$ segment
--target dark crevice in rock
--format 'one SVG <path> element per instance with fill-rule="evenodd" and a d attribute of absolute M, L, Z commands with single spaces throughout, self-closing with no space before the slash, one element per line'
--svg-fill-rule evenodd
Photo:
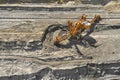
<path fill-rule="evenodd" d="M 9 41 L 11 42 L 4 41 L 0 41 L 0 50 L 24 50 L 29 51 L 27 50 L 32 51 L 39 49 L 41 49 L 41 42 L 40 41 L 36 41 L 30 42 L 29 43 L 24 41 Z"/>
<path fill-rule="evenodd" d="M 63 60 L 67 61 L 65 60 L 71 60 L 76 59 L 72 56 L 65 56 L 67 57 L 55 58 L 49 58 L 45 59 L 46 62 L 57 61 L 65 61 Z"/>
<path fill-rule="evenodd" d="M 116 29 L 120 29 L 120 25 L 105 25 L 101 24 L 103 25 L 96 25 L 94 31 L 96 32 L 104 30 L 109 30 Z"/>
<path fill-rule="evenodd" d="M 45 78 L 47 79 L 54 80 L 54 79 L 61 80 L 78 80 L 82 78 L 84 79 L 85 77 L 92 76 L 92 78 L 96 78 L 103 77 L 106 75 L 120 75 L 120 62 L 116 62 L 118 63 L 108 63 L 104 64 L 106 63 L 98 64 L 87 64 L 86 66 L 71 68 L 73 69 L 59 69 L 53 70 L 50 68 L 48 68 L 48 67 L 41 70 L 37 72 L 30 74 L 22 75 L 18 75 L 8 76 L 0 77 L 0 80 L 41 80 Z"/>
<path fill-rule="evenodd" d="M 85 10 L 89 10 L 87 9 L 94 10 L 92 9 L 98 10 L 101 8 L 97 7 L 88 7 L 90 8 L 82 7 L 50 7 L 52 8 L 46 7 L 32 7 L 18 6 L 0 6 L 0 10 L 6 10 L 10 11 L 15 10 L 20 10 L 33 11 L 52 11 L 50 12 L 55 11 L 72 11 Z"/>

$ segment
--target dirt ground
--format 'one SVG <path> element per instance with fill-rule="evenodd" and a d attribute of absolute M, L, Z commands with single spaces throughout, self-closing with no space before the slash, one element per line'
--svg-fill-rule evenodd
<path fill-rule="evenodd" d="M 106 63 L 119 62 L 120 60 L 120 26 L 119 28 L 120 22 L 119 13 L 120 4 L 115 2 L 110 2 L 104 6 L 105 9 L 111 12 L 119 12 L 115 14 L 110 14 L 105 11 L 100 7 L 101 10 L 85 10 L 85 12 L 80 10 L 81 12 L 61 12 L 53 12 L 47 13 L 49 12 L 42 12 L 45 14 L 41 14 L 41 12 L 35 12 L 25 11 L 21 12 L 13 11 L 1 11 L 1 15 L 0 32 L 0 41 L 6 41 L 4 42 L 15 41 L 23 41 L 30 42 L 38 40 L 40 40 L 42 35 L 44 31 L 49 25 L 54 24 L 66 24 L 67 20 L 70 19 L 72 20 L 73 17 L 74 21 L 73 19 L 74 22 L 80 15 L 84 13 L 88 14 L 90 20 L 93 16 L 93 14 L 97 14 L 100 13 L 103 19 L 98 25 L 102 28 L 97 27 L 96 29 L 99 28 L 99 30 L 94 32 L 90 35 L 84 38 L 85 40 L 84 44 L 80 44 L 83 42 L 79 41 L 72 41 L 72 45 L 69 45 L 69 48 L 67 47 L 62 46 L 62 48 L 59 48 L 59 50 L 51 52 L 45 52 L 42 48 L 42 50 L 31 51 L 19 50 L 0 50 L 0 72 L 1 70 L 0 76 L 4 76 L 19 75 L 28 74 L 36 72 L 47 67 L 54 69 L 54 70 L 59 69 L 64 69 L 62 70 L 68 69 L 72 69 L 74 68 L 83 66 L 90 63 L 90 64 L 94 63 L 99 64 Z M 46 19 L 36 19 L 36 18 L 36 16 L 40 18 L 40 17 L 44 18 L 45 17 Z M 103 77 L 100 78 L 95 80 L 102 80 L 105 78 Z M 18 18 L 26 18 L 27 15 L 28 20 Z M 85 58 L 87 57 L 92 57 L 91 59 Z M 13 19 L 17 16 L 18 19 Z M 111 28 L 111 26 L 114 27 L 115 25 L 115 28 Z M 58 18 L 56 19 L 51 19 L 53 18 Z M 77 45 L 75 47 L 74 43 L 75 44 Z M 20 16 L 24 14 L 24 16 Z M 50 42 L 48 42 L 49 46 Z M 108 76 L 105 77 L 109 77 L 109 74 Z M 16 16 L 13 15 L 17 14 L 16 15 Z M 35 18 L 35 19 L 33 19 L 31 18 Z M 104 30 L 101 29 L 104 28 Z"/>
<path fill-rule="evenodd" d="M 120 1 L 112 1 L 108 3 L 103 7 L 110 12 L 120 12 Z"/>

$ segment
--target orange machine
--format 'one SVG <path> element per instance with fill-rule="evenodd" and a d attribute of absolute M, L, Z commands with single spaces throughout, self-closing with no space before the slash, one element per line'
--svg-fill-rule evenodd
<path fill-rule="evenodd" d="M 85 31 L 83 30 L 90 28 L 94 22 L 95 23 L 97 20 L 98 22 L 101 18 L 100 19 L 100 15 L 95 15 L 93 19 L 90 21 L 86 20 L 86 16 L 84 13 L 79 20 L 80 21 L 77 21 L 73 24 L 74 23 L 69 20 L 68 23 L 68 32 L 67 30 L 68 33 L 62 35 L 56 36 L 55 41 L 53 42 L 58 43 L 59 43 L 64 40 L 68 39 L 72 36 L 75 36 L 79 34 L 81 37 L 81 33 Z"/>

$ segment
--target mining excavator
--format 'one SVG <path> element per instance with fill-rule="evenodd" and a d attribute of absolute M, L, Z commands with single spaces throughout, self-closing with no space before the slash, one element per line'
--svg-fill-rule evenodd
<path fill-rule="evenodd" d="M 65 34 L 62 34 L 55 37 L 54 42 L 55 45 L 60 44 L 60 42 L 65 41 L 63 40 L 70 39 L 72 37 L 76 36 L 80 39 L 82 39 L 82 35 L 81 34 L 87 29 L 91 28 L 92 25 L 97 22 L 101 19 L 100 15 L 95 15 L 93 19 L 90 21 L 86 19 L 87 15 L 83 14 L 79 20 L 74 23 L 73 22 L 69 20 L 67 24 L 68 26 Z"/>
<path fill-rule="evenodd" d="M 86 37 L 90 35 L 94 30 L 95 25 L 101 20 L 101 16 L 99 15 L 95 15 L 93 19 L 91 20 L 87 20 L 87 15 L 83 14 L 78 21 L 77 21 L 73 23 L 72 21 L 68 20 L 67 25 L 59 24 L 53 24 L 47 27 L 44 32 L 43 36 L 41 40 L 42 46 L 43 51 L 51 53 L 49 52 L 51 52 L 65 48 L 71 48 L 72 46 L 72 45 L 76 47 L 77 42 L 79 45 L 79 41 L 82 42 L 83 45 L 85 45 L 85 47 L 90 45 L 90 46 L 94 46 L 94 44 L 91 44 L 87 43 L 86 39 L 85 41 L 85 35 Z M 84 32 L 84 36 L 83 34 Z M 74 42 L 75 40 L 75 44 Z M 77 47 L 76 49 L 78 49 Z"/>

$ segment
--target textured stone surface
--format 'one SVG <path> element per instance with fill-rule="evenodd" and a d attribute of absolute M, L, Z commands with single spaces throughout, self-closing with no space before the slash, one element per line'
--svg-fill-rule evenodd
<path fill-rule="evenodd" d="M 51 12 L 47 11 L 45 12 L 37 10 L 35 11 L 29 10 L 25 11 L 19 10 L 0 10 L 0 22 L 1 20 L 0 27 L 0 75 L 0 79 L 3 80 L 62 80 L 77 80 L 81 79 L 86 80 L 98 80 L 117 79 L 119 80 L 120 70 L 119 66 L 120 66 L 119 60 L 120 54 L 119 55 L 120 49 L 120 40 L 120 31 L 119 27 L 120 22 L 119 13 L 108 13 L 100 6 L 93 6 L 96 7 L 92 10 L 93 5 L 89 9 L 84 7 L 87 5 L 84 5 L 77 10 L 73 10 L 69 12 L 70 9 L 66 9 L 62 8 L 64 11 L 59 11 Z M 53 43 L 53 37 L 57 30 L 67 23 L 65 22 L 69 19 L 72 19 L 74 21 L 78 20 L 80 15 L 84 13 L 88 14 L 88 19 L 91 19 L 94 15 L 92 14 L 96 14 L 100 13 L 102 18 L 103 18 L 97 26 L 95 26 L 95 33 L 94 31 L 91 35 L 84 37 L 84 41 L 71 40 L 69 45 L 58 47 L 54 46 Z M 41 40 L 42 32 L 45 32 L 47 36 L 46 40 Z M 57 24 L 57 28 L 55 25 L 51 25 L 54 27 L 50 27 L 51 24 Z M 42 45 L 44 48 L 46 49 L 42 49 Z M 55 8 L 54 6 L 52 9 Z M 42 44 L 43 41 L 43 46 Z"/>

